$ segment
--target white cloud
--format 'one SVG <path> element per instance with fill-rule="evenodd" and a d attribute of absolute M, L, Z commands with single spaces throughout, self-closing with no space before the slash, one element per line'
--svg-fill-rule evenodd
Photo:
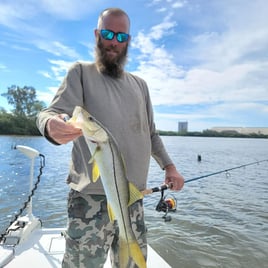
<path fill-rule="evenodd" d="M 74 20 L 82 20 L 94 13 L 98 7 L 102 5 L 101 1 L 81 0 L 74 1 L 64 0 L 55 1 L 53 0 L 42 0 L 38 1 L 32 0 L 23 0 L 23 4 L 21 0 L 14 0 L 10 1 L 0 1 L 0 25 L 4 25 L 6 27 L 11 29 L 16 37 L 15 43 L 18 41 L 25 44 L 30 44 L 34 43 L 38 40 L 45 40 L 43 44 L 39 41 L 42 49 L 49 50 L 49 48 L 45 43 L 58 38 L 58 32 L 54 25 L 59 25 L 60 21 L 65 21 L 68 23 Z M 59 54 L 60 49 L 63 49 L 67 55 L 75 58 L 77 53 L 73 50 L 66 51 L 67 47 L 61 47 L 61 43 L 59 42 L 51 45 L 55 46 L 54 47 L 51 52 Z"/>
<path fill-rule="evenodd" d="M 73 63 L 74 62 L 70 62 L 62 60 L 49 60 L 51 67 L 50 71 L 39 71 L 38 73 L 55 82 L 59 85 L 60 85 L 64 78 L 68 70 Z M 59 87 L 60 86 L 50 86 L 49 88 L 48 86 L 48 91 L 37 91 L 37 98 L 42 100 L 47 104 L 49 104 L 52 100 L 56 93 Z"/>
<path fill-rule="evenodd" d="M 167 8 L 166 7 L 162 7 L 156 10 L 156 11 L 160 13 L 168 11 L 167 10 Z"/>
<path fill-rule="evenodd" d="M 161 64 L 161 68 L 151 64 L 147 63 L 139 66 L 139 70 L 135 73 L 140 76 L 144 77 L 148 84 L 150 89 L 151 95 L 154 105 L 169 105 L 190 104 L 213 103 L 221 101 L 258 101 L 267 99 L 268 94 L 268 90 L 266 86 L 261 84 L 257 85 L 254 81 L 250 82 L 248 78 L 250 73 L 257 71 L 253 64 L 235 65 L 221 72 L 205 69 L 193 68 L 187 71 L 180 68 L 173 64 L 173 66 L 171 61 L 164 59 Z"/>
<path fill-rule="evenodd" d="M 70 58 L 78 60 L 77 59 L 81 57 L 80 56 L 76 51 L 75 49 L 68 47 L 57 41 L 53 41 L 51 42 L 43 40 L 38 40 L 40 41 L 35 41 L 36 46 L 40 49 L 59 57 L 63 57 L 66 56 Z"/>
<path fill-rule="evenodd" d="M 52 77 L 50 73 L 46 71 L 40 71 L 36 72 L 38 73 L 44 77 L 47 78 L 51 79 Z"/>
<path fill-rule="evenodd" d="M 7 68 L 5 65 L 0 63 L 0 70 L 6 70 Z"/>
<path fill-rule="evenodd" d="M 43 11 L 54 16 L 56 16 L 61 19 L 74 19 L 72 20 L 80 19 L 86 15 L 87 15 L 94 11 L 99 5 L 100 7 L 101 1 L 81 0 L 72 1 L 66 0 L 58 0 L 56 1 L 52 0 L 43 0 L 39 1 L 40 6 Z"/>
<path fill-rule="evenodd" d="M 224 102 L 216 104 L 212 104 L 208 106 L 192 106 L 191 110 L 183 111 L 183 106 L 178 108 L 179 112 L 175 113 L 163 113 L 159 112 L 155 113 L 156 123 L 157 128 L 163 130 L 170 130 L 177 131 L 177 126 L 179 121 L 188 121 L 190 131 L 201 131 L 205 129 L 210 128 L 217 126 L 238 126 L 240 127 L 247 126 L 264 127 L 266 124 L 267 113 L 268 113 L 267 105 L 261 103 L 253 102 L 247 102 L 233 101 L 231 102 Z M 250 119 L 251 124 L 248 123 Z"/>
<path fill-rule="evenodd" d="M 198 59 L 199 65 L 188 68 L 178 65 L 180 58 L 180 50 L 176 51 L 173 55 L 163 46 L 158 42 L 167 32 L 171 34 L 177 23 L 172 22 L 172 17 L 169 15 L 164 18 L 162 23 L 152 27 L 147 33 L 140 31 L 132 46 L 140 51 L 140 61 L 135 73 L 144 78 L 148 83 L 154 105 L 169 105 L 188 104 L 215 103 L 221 101 L 257 101 L 267 99 L 268 94 L 266 72 L 268 64 L 268 60 L 262 57 L 266 53 L 268 41 L 268 31 L 266 25 L 260 25 L 256 30 L 249 34 L 245 31 L 237 30 L 235 26 L 222 32 L 204 32 L 193 36 L 192 41 L 194 46 L 189 51 L 189 57 Z M 255 53 L 260 54 L 260 59 L 254 57 L 253 61 L 250 56 Z M 239 13 L 239 18 L 243 17 L 243 14 Z M 232 20 L 237 20 L 236 15 Z M 231 12 L 229 18 L 232 19 Z M 175 57 L 176 52 L 179 54 Z M 232 23 L 228 20 L 228 24 Z"/>
<path fill-rule="evenodd" d="M 73 63 L 73 61 L 69 62 L 71 61 L 57 60 L 49 60 L 49 61 L 51 64 L 51 68 L 52 74 L 55 80 L 61 82 L 66 74 L 66 73 L 70 67 Z"/>
<path fill-rule="evenodd" d="M 48 87 L 48 91 L 37 91 L 37 97 L 42 100 L 48 104 L 51 102 L 58 89 L 59 86 L 62 82 L 68 70 L 73 63 L 73 61 L 69 62 L 70 61 L 58 60 L 48 60 L 51 65 L 51 67 L 49 71 L 38 71 L 38 73 L 54 82 L 55 83 L 56 81 L 57 85 L 58 86 L 52 86 Z"/>
<path fill-rule="evenodd" d="M 33 1 L 24 1 L 23 5 L 22 6 L 21 1 L 17 1 L 15 0 L 11 2 L 6 1 L 2 2 L 0 2 L 0 24 L 13 28 L 16 28 L 16 26 L 20 26 L 19 22 L 23 20 L 33 16 L 35 13 L 34 7 L 31 2 Z"/>
<path fill-rule="evenodd" d="M 95 11 L 95 9 L 101 5 L 101 1 L 81 0 L 74 1 L 64 0 L 60 0 L 56 1 L 52 0 L 42 0 L 38 1 L 32 0 L 24 0 L 22 4 L 22 0 L 14 0 L 12 1 L 8 1 L 0 2 L 0 23 L 12 28 L 20 25 L 20 23 L 29 21 L 34 18 L 37 18 L 45 14 L 54 16 L 58 19 L 69 20 L 75 20 L 80 19 L 85 16 Z"/>
<path fill-rule="evenodd" d="M 176 2 L 172 3 L 171 7 L 172 5 L 172 8 L 182 8 L 184 5 L 185 7 L 186 1 L 174 1 Z"/>
<path fill-rule="evenodd" d="M 48 87 L 48 91 L 44 92 L 45 91 L 38 91 L 36 92 L 37 98 L 38 99 L 42 100 L 43 101 L 48 105 L 52 100 L 56 93 L 58 89 L 58 87 Z"/>
<path fill-rule="evenodd" d="M 148 4 L 151 6 L 155 6 L 159 5 L 164 6 L 167 8 L 181 8 L 187 4 L 187 1 L 185 0 L 164 0 L 166 1 L 160 0 L 153 0 Z"/>
<path fill-rule="evenodd" d="M 168 17 L 166 17 L 163 22 L 159 24 L 152 27 L 150 33 L 149 32 L 149 37 L 153 40 L 157 40 L 161 39 L 164 35 L 170 35 L 172 31 L 172 29 L 176 26 L 176 22 L 174 21 L 170 21 L 170 18 Z"/>
<path fill-rule="evenodd" d="M 51 80 L 55 82 L 56 82 L 57 86 L 51 86 L 46 89 L 49 91 L 43 91 L 37 90 L 36 94 L 38 99 L 42 100 L 43 101 L 48 105 L 52 100 L 56 93 L 68 70 L 73 63 L 74 62 L 70 62 L 62 60 L 49 60 L 51 67 L 50 71 L 38 71 L 38 73 Z"/>

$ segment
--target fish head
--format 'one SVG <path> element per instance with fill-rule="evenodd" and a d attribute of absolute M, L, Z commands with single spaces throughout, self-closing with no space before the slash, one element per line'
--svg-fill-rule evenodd
<path fill-rule="evenodd" d="M 94 117 L 92 116 L 85 110 L 81 107 L 80 106 L 76 106 L 74 110 L 72 118 L 69 121 L 70 123 L 79 128 L 81 128 L 86 139 L 88 139 L 92 142 L 98 144 L 107 142 L 109 137 L 108 136 L 107 132 L 103 129 Z"/>

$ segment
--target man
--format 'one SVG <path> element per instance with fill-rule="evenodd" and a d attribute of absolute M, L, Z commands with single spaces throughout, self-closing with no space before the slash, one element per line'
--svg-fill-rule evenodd
<path fill-rule="evenodd" d="M 118 230 L 115 223 L 110 222 L 107 211 L 105 194 L 100 180 L 95 183 L 90 183 L 91 166 L 88 162 L 90 158 L 90 153 L 80 130 L 65 122 L 65 118 L 71 116 L 75 106 L 81 106 L 105 126 L 112 133 L 116 140 L 125 162 L 127 175 L 130 181 L 140 190 L 145 190 L 151 154 L 165 171 L 165 183 L 171 183 L 174 190 L 179 190 L 183 187 L 184 179 L 177 171 L 166 151 L 160 138 L 156 132 L 153 117 L 152 107 L 147 86 L 142 79 L 124 71 L 124 65 L 126 61 L 129 42 L 131 38 L 129 34 L 130 24 L 129 17 L 122 9 L 111 8 L 103 11 L 99 16 L 97 29 L 95 30 L 96 46 L 96 62 L 92 64 L 86 63 L 76 63 L 71 67 L 50 106 L 39 114 L 37 121 L 37 125 L 44 136 L 53 143 L 62 144 L 73 141 L 72 160 L 69 175 L 67 181 L 71 189 L 68 200 L 68 224 L 66 234 L 66 247 L 62 267 L 103 267 L 109 249 L 111 248 L 111 259 L 113 267 L 119 267 L 118 252 Z M 132 223 L 133 231 L 146 259 L 147 254 L 146 239 L 146 230 L 144 219 L 142 200 L 130 206 L 129 211 Z"/>

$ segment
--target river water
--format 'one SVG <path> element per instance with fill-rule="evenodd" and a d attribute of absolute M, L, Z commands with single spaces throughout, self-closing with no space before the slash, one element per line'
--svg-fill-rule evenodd
<path fill-rule="evenodd" d="M 267 267 L 268 261 L 268 161 L 233 170 L 227 173 L 222 173 L 191 182 L 186 183 L 182 191 L 178 192 L 166 191 L 166 197 L 177 199 L 177 211 L 169 214 L 173 218 L 168 222 L 164 221 L 162 212 L 157 212 L 155 208 L 160 198 L 160 193 L 156 193 L 146 196 L 144 201 L 147 227 L 148 227 L 148 242 L 173 268 L 218 267 L 233 267 L 256 268 Z M 29 179 L 30 161 L 18 151 L 10 149 L 16 144 L 30 146 L 40 151 L 46 158 L 46 166 L 43 171 L 40 183 L 33 198 L 33 213 L 42 219 L 43 227 L 62 227 L 66 225 L 66 198 L 68 191 L 68 187 L 65 183 L 69 164 L 71 145 L 55 146 L 49 143 L 42 137 L 30 137 L 0 136 L 0 234 L 4 230 L 27 198 L 29 189 Z M 268 159 L 268 139 L 260 139 L 203 138 L 199 137 L 162 137 L 167 149 L 178 168 L 186 180 L 261 160 Z M 153 187 L 162 184 L 164 173 L 152 159 L 147 185 Z M 35 162 L 35 179 L 38 174 L 39 161 Z M 202 161 L 197 161 L 198 154 L 202 157 Z"/>

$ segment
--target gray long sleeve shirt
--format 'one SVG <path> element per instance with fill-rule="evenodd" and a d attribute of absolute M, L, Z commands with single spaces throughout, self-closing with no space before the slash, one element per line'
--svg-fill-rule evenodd
<path fill-rule="evenodd" d="M 45 129 L 47 120 L 56 114 L 62 113 L 66 113 L 71 116 L 75 106 L 81 106 L 105 126 L 112 134 L 116 140 L 125 162 L 127 175 L 128 179 L 141 190 L 146 188 L 150 157 L 152 155 L 162 169 L 167 165 L 172 163 L 165 149 L 161 139 L 156 132 L 153 116 L 153 111 L 147 85 L 143 79 L 126 72 L 121 77 L 116 79 L 99 72 L 94 64 L 76 62 L 69 70 L 52 102 L 48 108 L 39 113 L 37 120 L 37 125 L 41 133 L 45 136 Z M 105 194 L 100 179 L 96 183 L 90 182 L 91 164 L 89 165 L 90 153 L 83 136 L 73 141 L 72 157 L 70 169 L 67 181 L 72 189 L 85 193 L 92 194 Z"/>

